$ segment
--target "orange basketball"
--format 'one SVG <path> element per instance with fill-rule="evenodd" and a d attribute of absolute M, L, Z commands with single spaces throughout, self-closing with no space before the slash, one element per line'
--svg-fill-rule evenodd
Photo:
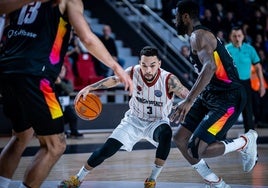
<path fill-rule="evenodd" d="M 75 110 L 77 114 L 81 119 L 88 120 L 93 120 L 97 118 L 100 114 L 102 110 L 102 104 L 99 98 L 99 97 L 92 93 L 89 93 L 84 100 L 82 96 L 77 100 L 76 101 L 75 105 L 74 103 Z"/>

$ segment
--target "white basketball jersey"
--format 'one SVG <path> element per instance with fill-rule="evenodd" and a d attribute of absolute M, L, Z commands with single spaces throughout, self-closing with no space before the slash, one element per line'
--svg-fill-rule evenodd
<path fill-rule="evenodd" d="M 136 65 L 132 70 L 132 76 L 134 88 L 132 96 L 129 102 L 129 105 L 131 113 L 132 114 L 144 120 L 149 121 L 154 121 L 163 119 L 169 122 L 168 116 L 171 111 L 173 103 L 174 95 L 168 93 L 168 87 L 167 83 L 171 73 L 168 72 L 162 69 L 159 69 L 155 80 L 151 83 L 146 82 L 141 73 L 140 65 Z"/>

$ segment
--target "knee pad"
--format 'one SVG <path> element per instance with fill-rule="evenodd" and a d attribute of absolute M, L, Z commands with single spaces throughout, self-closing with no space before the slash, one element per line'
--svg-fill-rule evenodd
<path fill-rule="evenodd" d="M 193 158 L 199 159 L 198 149 L 199 147 L 200 139 L 194 136 L 193 135 L 190 139 L 189 143 L 188 144 L 188 152 L 190 149 L 191 154 Z"/>
<path fill-rule="evenodd" d="M 163 124 L 161 125 L 157 128 L 156 129 L 154 132 L 154 134 L 153 138 L 156 142 L 160 142 L 158 141 L 162 138 L 163 139 L 164 137 L 166 141 L 167 137 L 170 141 L 172 137 L 172 131 L 169 125 L 167 124 Z"/>
<path fill-rule="evenodd" d="M 165 124 L 164 124 L 160 126 L 156 129 L 154 136 L 154 140 L 158 142 L 159 144 L 156 151 L 156 158 L 159 158 L 163 160 L 166 160 L 169 154 L 170 150 L 172 134 L 172 131 L 169 125 Z"/>

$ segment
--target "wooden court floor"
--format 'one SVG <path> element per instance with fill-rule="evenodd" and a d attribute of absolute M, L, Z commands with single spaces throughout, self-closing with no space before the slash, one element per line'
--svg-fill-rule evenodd
<path fill-rule="evenodd" d="M 86 181 L 82 184 L 81 188 L 136 188 L 143 187 L 143 183 L 145 179 L 149 174 L 154 161 L 155 149 L 145 143 L 141 142 L 140 146 L 131 152 L 120 151 L 96 168 L 86 177 Z M 241 158 L 238 152 L 234 152 L 220 157 L 207 159 L 206 161 L 216 174 L 222 177 L 229 184 L 234 188 L 268 188 L 268 144 L 258 144 L 258 151 L 259 159 L 257 164 L 251 173 L 245 173 L 242 171 Z M 44 183 L 41 188 L 51 188 L 56 187 L 60 180 L 67 178 L 72 175 L 76 174 L 92 152 L 96 148 L 105 141 L 110 132 L 105 133 L 86 133 L 83 139 L 67 139 L 69 149 L 72 148 L 72 152 L 64 154 L 54 167 L 47 179 Z M 203 182 L 199 175 L 191 167 L 182 156 L 177 148 L 173 146 L 164 168 L 157 181 L 157 188 L 182 188 L 186 187 L 193 188 L 204 187 Z M 20 182 L 23 178 L 23 174 L 26 167 L 31 161 L 33 155 L 25 155 L 22 159 L 16 172 L 13 178 L 14 180 L 10 186 L 14 188 L 18 187 Z M 241 129 L 234 129 L 229 132 L 228 137 L 235 137 L 243 132 Z M 260 136 L 268 136 L 268 129 L 256 129 Z M 4 146 L 9 139 L 6 137 L 0 137 L 0 149 Z M 34 138 L 29 148 L 37 146 L 37 140 Z M 84 146 L 86 151 L 79 150 L 79 146 Z M 76 153 L 75 145 L 78 148 Z"/>

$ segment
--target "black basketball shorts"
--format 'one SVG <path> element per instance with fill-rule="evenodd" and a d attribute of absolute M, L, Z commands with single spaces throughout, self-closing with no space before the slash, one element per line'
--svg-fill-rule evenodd
<path fill-rule="evenodd" d="M 31 127 L 34 129 L 37 135 L 49 135 L 61 133 L 64 131 L 64 125 L 63 112 L 58 99 L 54 91 L 54 83 L 50 79 L 33 76 L 17 75 L 11 75 L 9 76 L 5 76 L 0 78 L 1 89 L 1 93 L 3 98 L 3 109 L 6 116 L 11 119 L 12 127 L 15 132 L 21 132 Z"/>
<path fill-rule="evenodd" d="M 192 132 L 194 136 L 199 138 L 209 144 L 214 142 L 217 140 L 221 140 L 225 137 L 227 132 L 236 122 L 246 102 L 246 96 L 244 88 L 240 88 L 229 91 L 213 92 L 205 91 L 197 98 L 192 107 L 187 115 L 185 120 L 182 124 L 183 126 Z"/>

